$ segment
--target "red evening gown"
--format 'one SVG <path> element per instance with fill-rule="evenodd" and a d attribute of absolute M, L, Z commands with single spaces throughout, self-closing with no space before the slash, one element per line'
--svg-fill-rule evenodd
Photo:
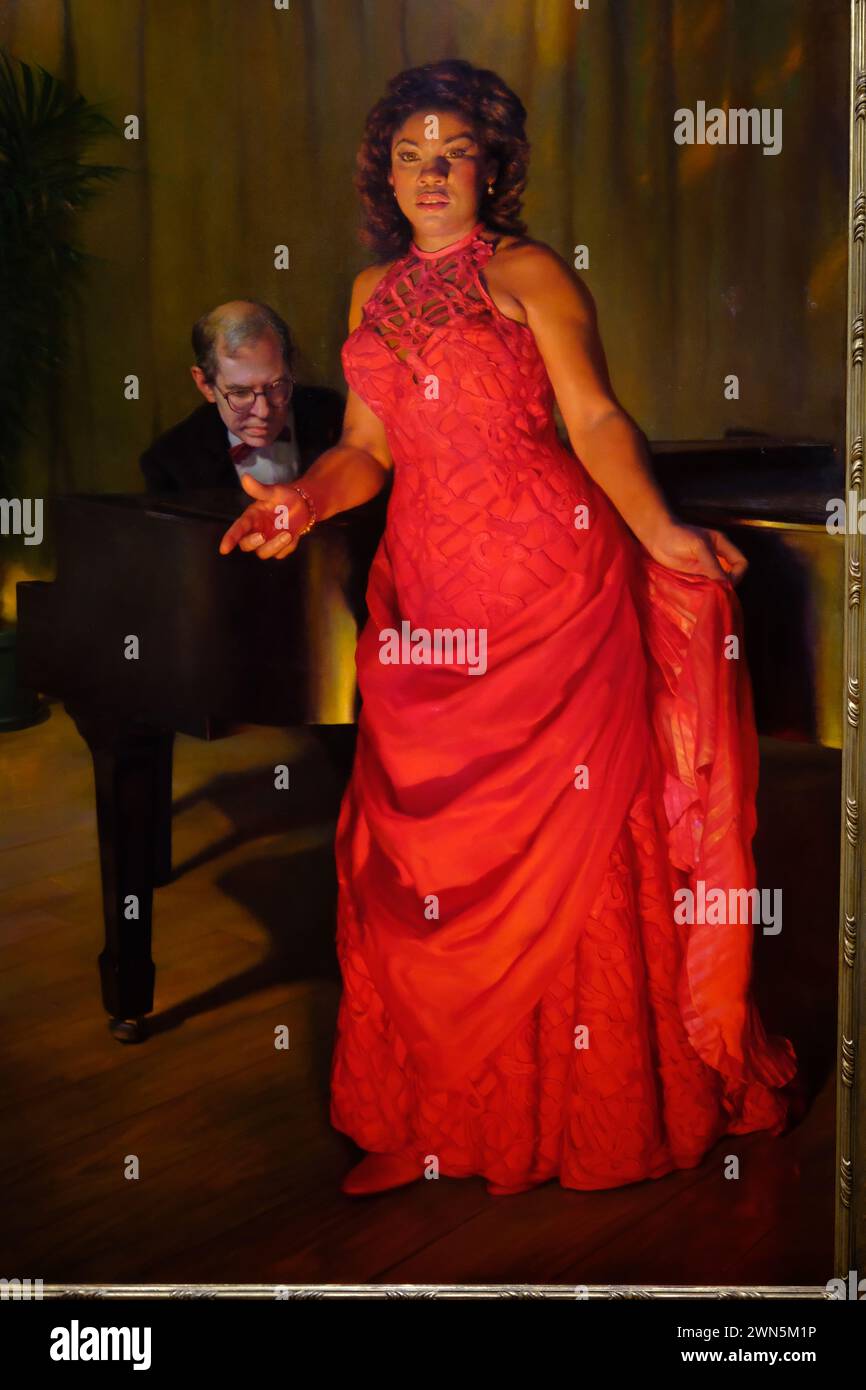
<path fill-rule="evenodd" d="M 467 237 L 435 253 L 412 248 L 386 272 L 342 350 L 346 380 L 384 423 L 395 469 L 385 531 L 373 562 L 356 661 L 362 704 L 355 761 L 337 824 L 338 950 L 343 986 L 331 1075 L 331 1122 L 367 1151 L 437 1159 L 443 1176 L 481 1175 L 502 1186 L 556 1179 L 567 1189 L 604 1189 L 694 1166 L 722 1134 L 785 1128 L 797 1064 L 790 1041 L 767 1036 L 749 992 L 753 925 L 678 924 L 675 890 L 752 887 L 757 745 L 746 661 L 726 656 L 726 637 L 741 636 L 741 607 L 730 584 L 675 573 L 651 561 L 598 485 L 556 434 L 552 388 L 530 328 L 504 316 L 489 296 L 482 270 L 496 244 L 480 224 Z M 422 635 L 445 629 L 486 635 L 486 667 L 472 647 L 463 665 L 426 660 Z M 388 629 L 402 635 L 410 660 L 395 664 L 379 657 Z"/>

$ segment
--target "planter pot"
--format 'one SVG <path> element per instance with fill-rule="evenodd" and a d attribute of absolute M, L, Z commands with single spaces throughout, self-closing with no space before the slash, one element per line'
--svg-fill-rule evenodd
<path fill-rule="evenodd" d="M 31 692 L 20 690 L 17 686 L 15 652 L 16 629 L 12 627 L 0 630 L 0 733 L 24 728 L 41 722 L 49 716 L 48 703 Z"/>

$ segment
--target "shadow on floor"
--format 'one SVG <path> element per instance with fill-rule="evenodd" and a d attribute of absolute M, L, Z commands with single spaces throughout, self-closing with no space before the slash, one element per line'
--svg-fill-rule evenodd
<path fill-rule="evenodd" d="M 754 995 L 768 1031 L 792 1038 L 807 1095 L 816 1095 L 835 1066 L 836 973 L 837 965 L 840 754 L 834 749 L 763 739 L 755 856 L 760 886 L 781 891 L 782 929 L 777 935 L 755 934 Z M 169 1031 L 196 1014 L 209 1011 L 282 980 L 340 982 L 334 940 L 336 893 L 332 840 L 346 773 L 315 754 L 291 768 L 293 794 L 290 803 L 273 791 L 268 769 L 219 777 L 195 794 L 176 803 L 176 811 L 206 797 L 235 825 L 230 834 L 177 868 L 175 878 L 235 847 L 259 837 L 309 828 L 312 819 L 323 842 L 291 853 L 266 854 L 230 868 L 216 879 L 217 887 L 267 930 L 270 944 L 267 955 L 254 966 L 148 1020 L 150 1033 Z M 327 1039 L 336 1014 L 332 996 L 320 1004 L 327 1015 L 315 1020 L 317 1037 Z M 315 1060 L 316 1075 L 327 1091 L 331 1046 L 323 1041 Z"/>

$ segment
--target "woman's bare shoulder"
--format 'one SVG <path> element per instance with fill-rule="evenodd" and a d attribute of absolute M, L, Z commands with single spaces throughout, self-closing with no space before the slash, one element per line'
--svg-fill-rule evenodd
<path fill-rule="evenodd" d="M 372 295 L 379 284 L 396 262 L 392 260 L 385 263 L 378 263 L 365 267 L 357 274 L 353 283 L 352 301 L 357 300 L 359 307 Z"/>
<path fill-rule="evenodd" d="M 530 272 L 554 274 L 564 272 L 574 279 L 574 273 L 569 265 L 553 247 L 530 236 L 502 235 L 497 242 L 496 252 L 490 263 L 503 271 L 524 274 Z"/>
<path fill-rule="evenodd" d="M 357 274 L 353 282 L 349 312 L 349 328 L 352 332 L 361 322 L 363 307 L 375 292 L 377 288 L 393 265 L 395 261 L 390 261 L 384 264 L 379 263 L 366 267 Z"/>
<path fill-rule="evenodd" d="M 557 250 L 545 243 L 529 236 L 503 236 L 499 240 L 495 254 L 486 267 L 487 278 L 524 304 L 531 295 L 562 294 L 581 302 L 587 311 L 592 311 L 594 303 L 591 293 L 582 279 Z"/>

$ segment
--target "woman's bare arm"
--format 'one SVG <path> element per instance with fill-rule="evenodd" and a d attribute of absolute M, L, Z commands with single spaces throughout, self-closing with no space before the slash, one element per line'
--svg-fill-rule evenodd
<path fill-rule="evenodd" d="M 556 252 L 536 242 L 516 243 L 496 255 L 495 275 L 487 273 L 492 293 L 497 287 L 506 299 L 521 308 L 544 361 L 575 453 L 649 552 L 672 567 L 724 577 L 713 550 L 723 555 L 737 578 L 745 568 L 744 556 L 722 534 L 685 526 L 672 515 L 653 475 L 650 460 L 640 431 L 615 397 L 599 333 L 594 302 L 588 289 Z M 712 546 L 703 537 L 712 536 Z"/>
<path fill-rule="evenodd" d="M 361 504 L 380 491 L 393 465 L 382 420 L 349 388 L 340 441 L 329 450 L 322 454 L 304 475 L 303 485 L 310 494 L 322 519 Z M 349 332 L 360 325 L 363 306 L 384 274 L 386 267 L 374 266 L 361 271 L 354 281 L 349 314 Z"/>
<path fill-rule="evenodd" d="M 315 507 L 318 521 L 365 503 L 382 489 L 392 465 L 383 423 L 350 388 L 348 394 L 341 436 L 336 445 L 324 452 L 302 476 L 299 483 L 309 495 Z M 245 474 L 241 484 L 253 500 L 222 538 L 219 551 L 226 554 L 237 545 L 244 550 L 255 550 L 260 559 L 281 558 L 293 552 L 298 543 L 298 534 L 309 518 L 306 503 L 290 485 L 266 485 Z M 371 267 L 359 274 L 354 282 L 349 318 L 350 332 L 359 324 L 363 305 L 384 272 L 385 267 Z M 278 507 L 284 508 L 287 525 L 268 538 L 268 516 Z"/>

